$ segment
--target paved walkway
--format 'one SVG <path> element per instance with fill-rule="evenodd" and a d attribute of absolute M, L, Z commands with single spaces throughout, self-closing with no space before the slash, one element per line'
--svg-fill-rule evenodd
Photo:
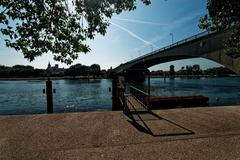
<path fill-rule="evenodd" d="M 31 160 L 36 159 L 40 160 L 57 159 L 97 159 L 95 160 L 104 159 L 161 159 L 165 160 L 172 159 L 214 159 L 218 160 L 225 159 L 240 159 L 240 105 L 233 107 L 197 108 L 191 108 L 164 110 L 157 110 L 150 114 L 141 113 L 137 115 L 135 113 L 127 116 L 121 112 L 94 112 L 70 113 L 46 115 L 6 116 L 0 116 L 0 160 L 17 159 L 27 159 Z"/>

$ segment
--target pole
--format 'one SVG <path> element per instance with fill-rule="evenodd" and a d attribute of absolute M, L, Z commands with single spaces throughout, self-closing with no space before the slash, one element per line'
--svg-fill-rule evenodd
<path fill-rule="evenodd" d="M 150 70 L 148 73 L 148 108 L 150 105 Z"/>
<path fill-rule="evenodd" d="M 46 82 L 46 90 L 47 104 L 47 113 L 53 113 L 53 99 L 52 86 L 52 82 L 49 77 L 48 80 Z"/>
<path fill-rule="evenodd" d="M 112 81 L 112 109 L 113 111 L 117 110 L 117 104 L 118 106 L 117 101 L 117 80 L 115 77 Z"/>

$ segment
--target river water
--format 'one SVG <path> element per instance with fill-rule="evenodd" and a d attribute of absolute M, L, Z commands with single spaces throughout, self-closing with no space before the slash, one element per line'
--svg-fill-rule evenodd
<path fill-rule="evenodd" d="M 240 104 L 240 77 L 229 77 L 227 78 L 211 78 L 189 79 L 185 79 L 175 78 L 174 80 L 168 79 L 164 80 L 163 78 L 151 78 L 151 96 L 173 96 L 196 95 L 203 95 L 209 97 L 209 103 L 211 106 L 232 105 Z M 111 110 L 112 107 L 111 94 L 108 89 L 112 86 L 111 81 L 111 80 L 103 79 L 99 80 L 90 80 L 89 82 L 86 80 L 53 80 L 53 87 L 57 92 L 53 95 L 54 111 L 56 113 L 67 112 L 102 111 Z M 42 91 L 45 87 L 45 81 L 41 80 L 36 80 L 6 81 L 0 80 L 0 115 L 27 114 L 46 113 L 46 96 Z M 139 85 L 142 89 L 146 90 L 147 86 L 147 81 L 143 84 Z M 219 101 L 216 100 L 217 97 Z"/>

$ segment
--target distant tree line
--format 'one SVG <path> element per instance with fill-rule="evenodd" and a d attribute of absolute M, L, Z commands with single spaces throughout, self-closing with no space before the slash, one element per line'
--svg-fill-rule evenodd
<path fill-rule="evenodd" d="M 220 76 L 224 76 L 232 74 L 236 74 L 235 73 L 227 68 L 223 67 L 219 67 L 217 68 L 213 68 L 207 69 L 203 72 L 205 72 L 205 75 L 211 75 L 209 76 L 215 75 Z"/>
<path fill-rule="evenodd" d="M 209 68 L 205 70 L 201 69 L 200 65 L 196 64 L 192 65 L 182 66 L 180 70 L 176 71 L 175 72 L 174 65 L 172 65 L 169 67 L 169 71 L 164 71 L 160 70 L 156 71 L 152 71 L 151 74 L 153 76 L 167 76 L 171 77 L 178 76 L 227 76 L 231 74 L 235 74 L 234 72 L 227 68 L 223 67 L 219 67 Z"/>
<path fill-rule="evenodd" d="M 104 77 L 105 79 L 107 76 L 109 71 L 103 70 L 101 70 L 100 65 L 96 64 L 94 64 L 90 66 L 88 66 L 80 64 L 75 64 L 66 69 L 62 69 L 64 70 L 64 74 L 60 74 L 58 75 L 56 74 L 52 75 L 46 70 L 48 69 L 37 69 L 31 66 L 27 65 L 28 66 L 21 65 L 17 65 L 10 67 L 2 65 L 0 65 L 0 78 L 21 78 L 40 77 L 46 77 L 50 76 L 61 77 L 68 76 L 73 77 L 86 76 L 90 77 L 95 78 L 99 77 L 100 78 Z"/>
<path fill-rule="evenodd" d="M 65 76 L 74 76 L 72 77 L 79 76 L 90 76 L 97 77 L 102 76 L 102 74 L 101 70 L 100 65 L 96 64 L 94 64 L 90 66 L 88 66 L 80 64 L 77 64 L 72 66 L 68 69 L 66 69 L 65 74 Z"/>
<path fill-rule="evenodd" d="M 0 66 L 0 78 L 7 78 L 14 77 L 12 78 L 29 77 L 46 77 L 47 75 L 46 70 L 42 69 L 34 69 L 34 67 L 30 66 L 18 65 L 12 66 L 14 67 L 9 67 L 1 65 Z"/>
<path fill-rule="evenodd" d="M 31 66 L 17 65 L 11 67 L 0 65 L 0 78 L 16 78 L 45 77 L 51 76 L 60 77 L 80 77 L 101 78 L 107 78 L 109 74 L 110 70 L 101 70 L 101 69 L 100 65 L 96 64 L 89 66 L 84 65 L 80 64 L 75 64 L 66 69 L 64 69 L 64 74 L 58 75 L 49 75 L 49 74 L 46 69 L 37 69 Z M 164 71 L 160 70 L 156 71 L 152 71 L 151 74 L 153 76 L 167 76 L 171 77 L 178 76 L 226 76 L 232 74 L 234 74 L 234 72 L 224 67 L 220 67 L 205 69 L 207 70 L 202 70 L 198 64 L 193 64 L 195 65 L 189 65 L 181 67 L 181 69 L 177 71 L 175 71 L 175 69 L 174 65 L 170 65 L 169 71 Z"/>
<path fill-rule="evenodd" d="M 204 73 L 204 72 L 200 67 L 200 65 L 196 64 L 192 65 L 182 66 L 181 69 L 176 73 L 179 75 L 203 75 Z"/>

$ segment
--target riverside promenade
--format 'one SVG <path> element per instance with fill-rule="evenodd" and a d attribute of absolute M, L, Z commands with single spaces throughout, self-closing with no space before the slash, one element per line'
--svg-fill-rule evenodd
<path fill-rule="evenodd" d="M 181 109 L 159 110 L 153 110 L 153 114 L 143 113 L 126 115 L 119 111 L 115 112 L 89 112 L 42 115 L 4 116 L 0 116 L 0 160 L 8 160 L 12 159 L 27 160 L 40 160 L 57 159 L 62 160 L 67 159 L 71 160 L 80 159 L 84 160 L 91 159 L 102 160 L 111 159 L 132 159 L 153 160 L 190 159 L 233 160 L 240 159 L 240 106 L 229 106 L 225 107 L 186 108 Z"/>

